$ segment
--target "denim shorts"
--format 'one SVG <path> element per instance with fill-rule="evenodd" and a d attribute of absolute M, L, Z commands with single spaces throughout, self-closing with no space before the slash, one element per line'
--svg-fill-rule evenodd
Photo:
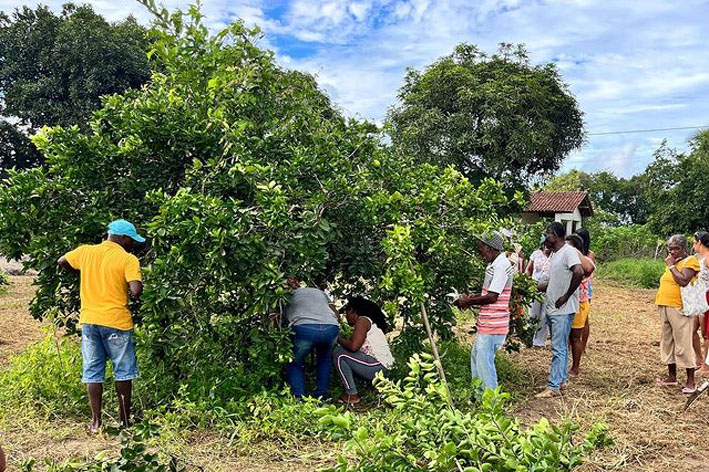
<path fill-rule="evenodd" d="M 106 362 L 109 358 L 113 365 L 115 381 L 128 381 L 138 378 L 138 373 L 133 330 L 123 330 L 92 324 L 82 324 L 82 341 L 81 346 L 83 361 L 83 370 L 82 383 L 103 383 L 105 379 Z"/>

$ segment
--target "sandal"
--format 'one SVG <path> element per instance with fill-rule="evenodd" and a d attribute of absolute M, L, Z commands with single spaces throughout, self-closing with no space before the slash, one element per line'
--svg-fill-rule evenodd
<path fill-rule="evenodd" d="M 681 392 L 685 395 L 690 395 L 694 394 L 697 390 L 696 387 L 692 388 L 688 387 L 684 387 Z"/>
<path fill-rule="evenodd" d="M 359 404 L 361 400 L 359 396 L 354 395 L 350 395 L 346 393 L 344 393 L 339 397 L 337 402 L 341 404 L 351 405 L 355 405 Z"/>
<path fill-rule="evenodd" d="M 560 391 L 556 391 L 548 389 L 546 389 L 546 390 L 535 395 L 535 398 L 541 399 L 545 399 L 561 397 L 564 394 Z"/>
<path fill-rule="evenodd" d="M 666 379 L 656 378 L 656 384 L 660 386 L 677 386 L 679 385 L 677 381 L 670 381 Z"/>

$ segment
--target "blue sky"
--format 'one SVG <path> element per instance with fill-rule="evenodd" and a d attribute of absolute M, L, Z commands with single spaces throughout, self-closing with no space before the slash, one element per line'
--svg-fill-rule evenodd
<path fill-rule="evenodd" d="M 586 146 L 566 159 L 564 169 L 609 170 L 624 177 L 642 171 L 663 139 L 678 150 L 685 150 L 687 141 L 697 130 L 684 130 L 592 136 L 596 133 L 662 128 L 709 126 L 709 49 L 702 31 L 709 31 L 709 0 L 657 1 L 536 0 L 482 0 L 476 1 L 444 0 L 203 0 L 203 9 L 213 30 L 238 16 L 251 24 L 258 24 L 266 33 L 262 46 L 274 49 L 282 65 L 316 74 L 319 83 L 345 114 L 381 122 L 393 102 L 407 67 L 423 68 L 462 41 L 473 43 L 492 53 L 500 42 L 525 43 L 533 63 L 555 62 L 584 110 L 589 137 Z M 150 18 L 141 5 L 129 0 L 89 0 L 96 10 L 114 21 L 132 13 L 146 23 Z M 6 11 L 31 1 L 0 0 L 0 10 Z M 168 8 L 185 7 L 189 1 L 169 0 L 161 2 Z M 58 10 L 61 1 L 47 0 L 42 2 Z"/>

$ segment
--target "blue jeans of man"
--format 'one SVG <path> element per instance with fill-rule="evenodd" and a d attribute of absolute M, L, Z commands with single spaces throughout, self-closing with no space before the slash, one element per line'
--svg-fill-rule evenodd
<path fill-rule="evenodd" d="M 314 324 L 304 324 L 292 327 L 293 331 L 294 360 L 287 367 L 288 381 L 294 396 L 301 399 L 305 394 L 305 360 L 309 353 L 315 350 L 316 356 L 316 388 L 313 395 L 322 399 L 327 393 L 332 365 L 332 353 L 340 328 L 336 325 Z"/>
<path fill-rule="evenodd" d="M 547 323 L 551 336 L 551 344 L 552 360 L 550 373 L 547 384 L 547 389 L 555 391 L 559 391 L 562 385 L 568 381 L 568 361 L 569 355 L 568 342 L 572 324 L 575 313 L 570 314 L 552 315 L 547 316 Z"/>
<path fill-rule="evenodd" d="M 481 379 L 485 389 L 495 390 L 498 385 L 498 381 L 495 363 L 494 363 L 496 354 L 504 344 L 507 335 L 500 335 L 482 334 L 478 333 L 471 349 L 470 361 L 471 367 L 472 377 Z"/>
<path fill-rule="evenodd" d="M 81 330 L 82 334 L 81 349 L 83 361 L 83 368 L 82 383 L 104 383 L 107 359 L 112 361 L 115 381 L 129 381 L 138 378 L 138 371 L 134 335 L 134 330 L 124 330 L 93 324 L 83 324 Z"/>

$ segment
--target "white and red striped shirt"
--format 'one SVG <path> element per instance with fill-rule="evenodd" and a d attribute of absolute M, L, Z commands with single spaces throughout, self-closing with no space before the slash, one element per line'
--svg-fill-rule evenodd
<path fill-rule="evenodd" d="M 482 334 L 497 335 L 507 335 L 509 331 L 509 327 L 510 311 L 509 306 L 514 275 L 514 269 L 502 252 L 492 263 L 487 265 L 483 285 L 482 294 L 484 295 L 490 292 L 497 293 L 498 297 L 495 303 L 481 306 L 477 320 L 478 333 Z"/>

